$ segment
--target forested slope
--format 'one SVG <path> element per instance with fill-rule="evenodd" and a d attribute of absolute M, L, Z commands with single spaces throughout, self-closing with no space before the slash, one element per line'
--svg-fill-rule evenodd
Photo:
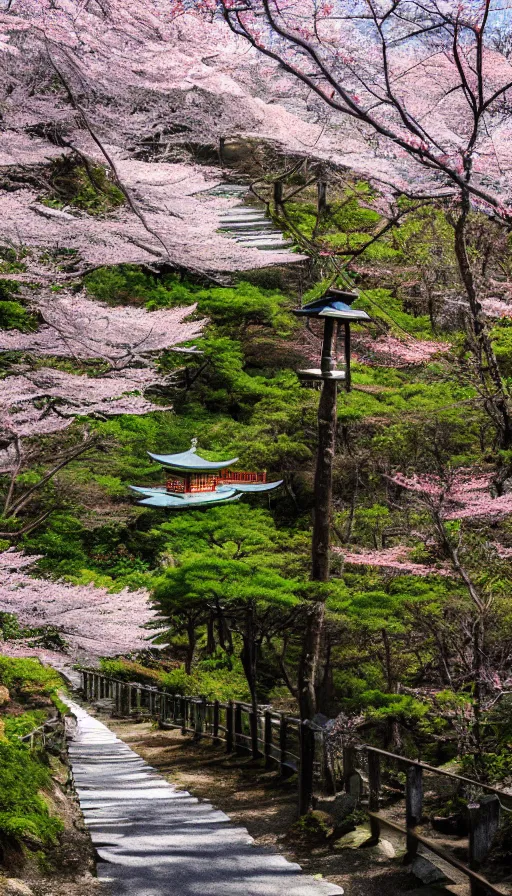
<path fill-rule="evenodd" d="M 145 666 L 109 665 L 119 674 L 148 676 L 176 690 L 247 699 L 253 687 L 259 699 L 295 709 L 302 644 L 312 601 L 324 600 L 327 612 L 317 689 L 319 711 L 364 723 L 388 747 L 418 751 L 435 761 L 463 753 L 473 773 L 501 780 L 511 772 L 507 746 L 512 622 L 510 611 L 512 436 L 507 427 L 512 360 L 510 236 L 504 224 L 472 206 L 465 236 L 479 296 L 485 340 L 476 344 L 455 248 L 453 203 L 389 194 L 380 159 L 372 158 L 373 177 L 361 179 L 362 166 L 318 149 L 269 139 L 267 116 L 303 115 L 306 130 L 312 127 L 301 93 L 288 98 L 295 110 L 276 113 L 269 87 L 258 86 L 251 61 L 242 62 L 251 103 L 233 101 L 220 62 L 208 86 L 224 98 L 217 115 L 209 92 L 179 88 L 176 125 L 163 141 L 154 115 L 163 118 L 176 87 L 170 79 L 148 87 L 143 69 L 128 76 L 120 46 L 118 76 L 107 83 L 105 45 L 89 20 L 83 26 L 84 46 L 66 47 L 82 61 L 81 82 L 62 49 L 62 20 L 50 18 L 52 53 L 45 57 L 29 3 L 1 17 L 12 51 L 4 59 L 10 87 L 3 99 L 1 292 L 2 400 L 2 621 L 6 651 L 52 650 L 85 660 L 137 653 L 157 625 L 159 653 L 136 658 Z M 358 304 L 373 320 L 354 332 L 353 391 L 339 393 L 331 582 L 321 587 L 308 581 L 318 391 L 302 386 L 295 372 L 319 357 L 319 330 L 299 324 L 291 310 L 336 283 L 359 289 Z M 161 483 L 161 473 L 145 453 L 184 451 L 193 437 L 211 459 L 239 456 L 241 469 L 265 470 L 285 479 L 283 489 L 268 500 L 249 498 L 237 505 L 174 516 L 135 505 L 127 486 Z M 218 231 L 219 213 L 236 203 L 207 190 L 224 180 L 253 186 L 271 217 L 299 248 L 277 256 L 236 243 Z M 139 47 L 147 66 L 158 45 L 167 66 L 173 54 L 151 34 Z M 317 181 L 328 183 L 326 205 L 318 204 Z M 232 139 L 230 159 L 222 158 L 220 137 Z M 284 201 L 275 202 L 274 181 L 284 184 Z M 133 141 L 144 122 L 143 149 Z M 95 95 L 89 91 L 92 74 L 98 75 Z M 35 59 L 41 70 L 33 87 Z"/>

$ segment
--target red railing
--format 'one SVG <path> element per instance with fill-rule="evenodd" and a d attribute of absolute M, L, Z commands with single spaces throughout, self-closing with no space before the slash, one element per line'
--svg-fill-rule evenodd
<path fill-rule="evenodd" d="M 185 481 L 178 479 L 168 479 L 166 482 L 166 492 L 172 492 L 185 493 Z"/>
<path fill-rule="evenodd" d="M 266 472 L 256 472 L 236 471 L 224 470 L 220 472 L 219 479 L 226 484 L 228 482 L 233 483 L 266 483 Z"/>
<path fill-rule="evenodd" d="M 205 474 L 190 474 L 184 479 L 168 479 L 166 482 L 166 488 L 167 492 L 187 493 L 208 492 L 214 491 L 219 483 L 224 484 L 249 483 L 267 483 L 266 472 L 253 472 L 224 470 L 215 475 Z"/>

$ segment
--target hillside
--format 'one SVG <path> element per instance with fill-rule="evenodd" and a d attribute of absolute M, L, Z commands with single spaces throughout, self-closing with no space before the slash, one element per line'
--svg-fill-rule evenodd
<path fill-rule="evenodd" d="M 426 61 L 417 79 L 406 79 L 386 125 L 371 123 L 374 57 L 332 61 L 335 77 L 346 64 L 357 79 L 368 61 L 366 87 L 356 97 L 336 81 L 332 96 L 308 88 L 287 47 L 270 60 L 265 29 L 252 50 L 221 21 L 198 18 L 192 10 L 171 19 L 162 4 L 34 3 L 24 0 L 0 12 L 2 89 L 0 165 L 1 483 L 2 491 L 0 619 L 6 654 L 42 654 L 50 663 L 102 662 L 119 674 L 136 673 L 189 693 L 274 703 L 295 712 L 307 687 L 314 696 L 315 712 L 366 726 L 381 745 L 439 762 L 457 758 L 470 773 L 490 781 L 507 781 L 512 773 L 508 748 L 512 633 L 509 602 L 512 544 L 511 294 L 509 54 L 489 37 L 480 73 L 482 115 L 470 134 L 452 57 L 444 56 L 427 116 L 418 98 L 433 82 Z M 357 289 L 355 307 L 371 320 L 352 327 L 352 390 L 338 389 L 328 577 L 310 580 L 312 520 L 319 511 L 314 479 L 320 390 L 303 384 L 296 371 L 319 363 L 322 321 L 305 326 L 292 311 L 333 288 Z M 185 452 L 193 438 L 211 462 L 237 456 L 240 470 L 264 472 L 285 484 L 265 497 L 244 494 L 237 504 L 176 514 L 138 504 L 129 486 L 163 487 L 162 471 L 147 455 Z M 466 48 L 480 33 L 470 21 L 462 45 Z M 401 81 L 405 56 L 399 56 L 394 73 Z M 412 139 L 420 116 L 426 137 Z M 343 365 L 341 330 L 336 361 Z"/>

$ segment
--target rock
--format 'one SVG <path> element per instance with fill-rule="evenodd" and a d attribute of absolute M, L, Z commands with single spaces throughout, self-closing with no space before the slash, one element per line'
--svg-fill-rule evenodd
<path fill-rule="evenodd" d="M 439 867 L 429 860 L 422 856 L 417 856 L 412 863 L 409 871 L 425 885 L 441 884 L 451 881 Z"/>
<path fill-rule="evenodd" d="M 372 847 L 384 857 L 390 859 L 395 858 L 396 854 L 395 848 L 391 842 L 386 840 L 381 839 L 378 844 L 374 847 Z"/>
<path fill-rule="evenodd" d="M 365 846 L 365 844 L 369 842 L 371 838 L 371 833 L 369 827 L 358 827 L 357 829 L 341 837 L 335 844 L 335 849 L 339 850 L 344 849 L 358 849 Z"/>
<path fill-rule="evenodd" d="M 356 800 L 352 794 L 348 793 L 340 793 L 333 796 L 318 798 L 315 803 L 315 809 L 326 813 L 332 817 L 336 823 L 340 822 L 353 812 L 356 806 Z"/>
<path fill-rule="evenodd" d="M 333 830 L 333 825 L 332 818 L 326 813 L 316 809 L 309 812 L 292 825 L 288 834 L 289 837 L 313 844 L 320 844 L 325 842 Z"/>
<path fill-rule="evenodd" d="M 73 215 L 61 210 L 47 206 L 34 203 L 30 207 L 33 211 L 42 216 L 51 219 L 66 221 L 76 221 L 76 216 Z"/>
<path fill-rule="evenodd" d="M 0 686 L 0 706 L 4 706 L 6 704 L 10 701 L 10 694 L 8 689 L 4 686 Z"/>
<path fill-rule="evenodd" d="M 336 842 L 334 847 L 336 850 L 349 849 L 364 849 L 364 853 L 373 860 L 392 859 L 396 857 L 396 853 L 395 848 L 389 840 L 382 839 L 377 843 L 372 843 L 371 838 L 371 832 L 369 827 L 360 827 L 342 837 Z"/>
<path fill-rule="evenodd" d="M 32 889 L 22 881 L 12 878 L 5 879 L 0 879 L 0 892 L 1 896 L 34 896 Z"/>

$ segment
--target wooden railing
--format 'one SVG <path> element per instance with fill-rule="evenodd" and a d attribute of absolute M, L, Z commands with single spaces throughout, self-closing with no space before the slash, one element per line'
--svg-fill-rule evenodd
<path fill-rule="evenodd" d="M 217 475 L 220 481 L 228 483 L 266 483 L 267 479 L 267 475 L 265 471 L 261 472 L 253 472 L 239 471 L 223 470 Z"/>
<path fill-rule="evenodd" d="M 299 813 L 304 814 L 310 808 L 314 789 L 324 790 L 325 785 L 326 767 L 322 729 L 310 722 L 303 722 L 267 707 L 260 707 L 254 721 L 252 706 L 238 701 L 209 701 L 205 698 L 175 695 L 154 687 L 114 679 L 93 670 L 81 670 L 85 700 L 110 700 L 115 716 L 146 715 L 156 720 L 162 728 L 180 728 L 183 734 L 191 733 L 197 739 L 207 737 L 218 743 L 224 742 L 227 753 L 250 754 L 255 758 L 264 758 L 267 767 L 276 767 L 285 778 L 297 773 L 299 805 Z"/>
<path fill-rule="evenodd" d="M 412 861 L 417 854 L 419 845 L 433 853 L 469 879 L 472 896 L 482 896 L 487 893 L 503 896 L 503 891 L 478 873 L 490 852 L 500 824 L 501 809 L 512 810 L 512 795 L 469 778 L 368 745 L 358 747 L 350 746 L 343 749 L 343 768 L 345 789 L 353 794 L 362 793 L 364 785 L 361 769 L 365 764 L 368 814 L 371 828 L 371 840 L 376 843 L 380 838 L 381 830 L 383 826 L 405 837 L 407 849 L 406 862 Z M 473 789 L 475 796 L 467 802 L 468 833 L 466 844 L 468 862 L 463 862 L 431 836 L 427 836 L 422 832 L 425 774 L 451 779 L 456 787 L 462 786 Z M 387 816 L 382 806 L 383 782 L 383 764 L 387 762 L 405 771 L 405 816 L 403 825 Z M 461 849 L 460 837 L 456 845 Z"/>
<path fill-rule="evenodd" d="M 501 808 L 512 808 L 512 795 L 466 777 L 368 745 L 344 746 L 340 775 L 335 773 L 326 748 L 328 739 L 324 729 L 265 707 L 259 708 L 256 721 L 250 705 L 240 702 L 209 701 L 205 698 L 176 695 L 135 682 L 122 682 L 91 669 L 81 670 L 85 700 L 109 700 L 117 716 L 146 716 L 157 720 L 162 728 L 180 728 L 183 734 L 192 733 L 196 739 L 207 737 L 218 743 L 224 743 L 227 754 L 248 753 L 264 759 L 266 767 L 276 767 L 284 778 L 297 773 L 299 814 L 305 814 L 311 807 L 314 793 L 335 794 L 339 784 L 354 796 L 356 801 L 367 808 L 371 830 L 370 842 L 378 842 L 384 826 L 405 837 L 407 849 L 406 861 L 413 860 L 420 847 L 434 854 L 469 879 L 472 896 L 504 896 L 505 892 L 482 876 L 480 869 L 489 853 L 499 826 Z M 473 795 L 467 802 L 469 833 L 463 844 L 460 837 L 455 845 L 466 847 L 468 862 L 462 861 L 432 837 L 423 833 L 423 783 L 425 775 L 435 775 L 452 780 L 456 787 L 470 789 Z M 384 796 L 389 796 L 387 763 L 405 770 L 405 782 L 398 793 L 395 784 L 392 817 L 387 814 Z M 401 816 L 395 804 L 397 800 L 405 803 L 402 824 L 395 820 Z"/>
<path fill-rule="evenodd" d="M 50 719 L 27 734 L 20 738 L 21 742 L 28 744 L 31 750 L 37 750 L 42 751 L 50 749 L 60 750 L 64 749 L 65 741 L 65 729 L 62 717 L 59 715 Z"/>

